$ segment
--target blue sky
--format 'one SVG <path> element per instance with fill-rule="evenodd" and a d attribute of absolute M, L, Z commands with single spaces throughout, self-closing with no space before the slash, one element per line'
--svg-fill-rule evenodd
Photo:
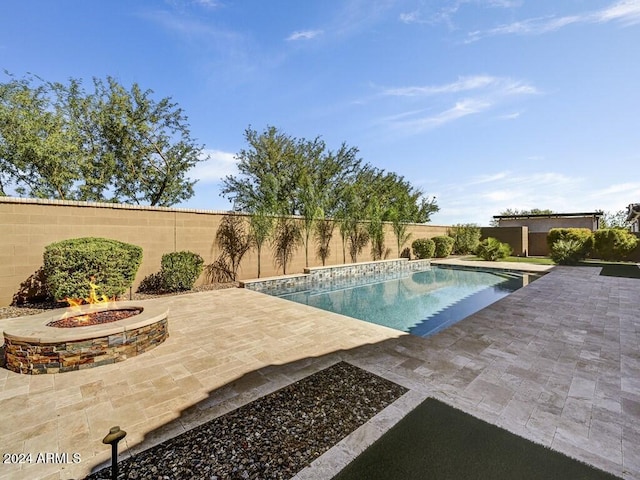
<path fill-rule="evenodd" d="M 549 208 L 562 212 L 624 209 L 630 203 L 640 201 L 640 52 L 640 0 L 450 0 L 158 0 L 154 1 L 4 0 L 0 17 L 0 67 L 20 77 L 29 71 L 49 80 L 113 76 L 127 86 L 134 82 L 155 92 L 155 98 L 172 97 L 187 113 L 193 134 L 213 157 L 191 172 L 198 181 L 195 197 L 179 206 L 223 210 L 231 207 L 219 194 L 221 176 L 235 172 L 234 154 L 245 146 L 243 132 L 249 125 L 260 131 L 270 124 L 295 137 L 313 138 L 320 135 L 333 150 L 343 142 L 358 147 L 364 161 L 405 176 L 429 196 L 435 195 L 441 210 L 432 219 L 435 224 L 475 222 L 486 226 L 493 215 L 507 208 Z"/>

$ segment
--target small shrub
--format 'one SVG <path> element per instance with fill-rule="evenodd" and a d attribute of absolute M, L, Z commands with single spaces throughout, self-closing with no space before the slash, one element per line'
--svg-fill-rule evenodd
<path fill-rule="evenodd" d="M 476 250 L 476 255 L 487 261 L 495 261 L 502 260 L 511 255 L 512 249 L 509 244 L 500 242 L 500 241 L 492 237 L 488 237 L 480 243 Z"/>
<path fill-rule="evenodd" d="M 409 247 L 405 247 L 402 251 L 400 255 L 400 258 L 406 258 L 410 260 L 411 260 L 411 251 Z M 435 249 L 435 244 L 434 247 Z"/>
<path fill-rule="evenodd" d="M 162 290 L 169 292 L 174 292 L 188 290 L 192 288 L 195 282 L 202 272 L 204 262 L 201 256 L 195 253 L 187 251 L 174 252 L 163 255 L 161 262 L 161 269 L 160 274 L 162 278 Z"/>
<path fill-rule="evenodd" d="M 589 254 L 593 246 L 593 233 L 587 228 L 552 228 L 547 235 L 547 244 L 551 252 L 554 244 L 559 240 L 573 240 L 579 243 L 580 245 L 579 251 L 582 259 L 586 258 Z"/>
<path fill-rule="evenodd" d="M 551 259 L 556 263 L 562 265 L 576 265 L 583 257 L 583 242 L 573 239 L 561 240 L 556 241 L 552 246 L 550 254 Z"/>
<path fill-rule="evenodd" d="M 100 287 L 99 294 L 111 297 L 122 295 L 132 284 L 142 260 L 142 248 L 138 246 L 104 238 L 85 237 L 65 240 L 45 246 L 43 258 L 47 289 L 57 301 L 67 298 L 89 298 L 91 281 Z"/>
<path fill-rule="evenodd" d="M 163 285 L 161 272 L 156 272 L 145 277 L 140 283 L 138 287 L 138 292 L 147 293 L 156 293 L 162 291 Z"/>
<path fill-rule="evenodd" d="M 594 251 L 598 258 L 609 261 L 618 261 L 622 260 L 630 254 L 637 246 L 639 242 L 637 238 L 627 230 L 613 228 L 611 229 L 601 229 L 593 233 L 594 243 Z"/>
<path fill-rule="evenodd" d="M 454 243 L 454 239 L 448 236 L 437 236 L 432 238 L 435 244 L 435 252 L 434 254 L 436 258 L 444 258 L 448 257 L 451 253 L 453 248 Z"/>
<path fill-rule="evenodd" d="M 435 252 L 435 244 L 433 240 L 424 238 L 413 240 L 412 245 L 413 253 L 416 259 L 425 259 L 432 258 Z"/>
<path fill-rule="evenodd" d="M 453 253 L 461 255 L 466 255 L 475 252 L 480 242 L 481 234 L 480 228 L 474 224 L 459 224 L 452 227 L 448 230 L 448 236 L 454 239 L 453 249 Z"/>

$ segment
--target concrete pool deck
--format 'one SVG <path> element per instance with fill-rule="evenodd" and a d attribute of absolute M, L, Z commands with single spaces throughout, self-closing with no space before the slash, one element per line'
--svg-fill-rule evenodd
<path fill-rule="evenodd" d="M 0 369 L 0 401 L 4 415 L 0 428 L 2 452 L 32 454 L 32 463 L 0 464 L 0 479 L 65 479 L 81 477 L 110 459 L 109 448 L 100 442 L 114 424 L 129 432 L 120 449 L 122 459 L 342 360 L 347 361 L 409 388 L 409 392 L 296 475 L 295 479 L 328 479 L 429 395 L 489 422 L 622 477 L 640 479 L 640 349 L 639 280 L 599 276 L 598 267 L 557 267 L 545 276 L 435 336 L 425 339 L 243 289 L 222 290 L 145 301 L 169 307 L 169 339 L 153 350 L 122 363 L 62 374 L 30 376 Z M 44 453 L 69 454 L 69 463 L 35 463 L 37 453 Z M 80 453 L 80 463 L 72 463 L 71 454 Z"/>

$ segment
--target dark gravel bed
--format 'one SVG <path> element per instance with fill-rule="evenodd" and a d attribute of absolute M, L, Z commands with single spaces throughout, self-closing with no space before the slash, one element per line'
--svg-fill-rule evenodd
<path fill-rule="evenodd" d="M 283 388 L 119 463 L 119 479 L 202 479 L 211 480 L 234 479 L 289 479 L 319 456 L 405 393 L 407 389 L 345 362 L 341 362 Z M 86 480 L 111 479 L 110 467 L 89 475 Z"/>

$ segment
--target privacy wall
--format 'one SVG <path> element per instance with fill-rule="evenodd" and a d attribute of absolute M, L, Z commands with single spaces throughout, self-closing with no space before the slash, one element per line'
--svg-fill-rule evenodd
<path fill-rule="evenodd" d="M 169 252 L 187 250 L 200 254 L 207 264 L 212 263 L 220 253 L 214 243 L 216 233 L 223 216 L 229 212 L 102 203 L 0 197 L 0 306 L 8 306 L 21 287 L 43 264 L 43 253 L 45 245 L 65 239 L 83 237 L 104 237 L 134 244 L 143 248 L 143 261 L 134 283 L 134 292 L 144 277 L 160 270 L 161 255 Z M 446 234 L 448 226 L 410 225 L 411 239 L 406 246 L 414 239 Z M 239 280 L 255 278 L 257 274 L 257 255 L 252 250 L 244 258 L 239 269 Z M 261 277 L 277 275 L 283 273 L 275 267 L 271 248 L 267 245 L 263 249 L 261 257 Z M 327 265 L 343 264 L 343 249 L 337 227 L 332 238 L 330 254 Z M 305 265 L 304 248 L 299 246 L 292 262 L 287 268 L 287 273 L 301 273 Z M 398 256 L 395 237 L 387 224 L 385 244 L 391 249 L 390 259 Z M 322 263 L 315 255 L 316 246 L 312 243 L 309 250 L 309 266 L 318 266 Z M 357 261 L 371 261 L 370 246 L 366 246 Z M 205 282 L 203 275 L 198 281 L 197 286 Z M 347 262 L 352 262 L 347 252 Z"/>

